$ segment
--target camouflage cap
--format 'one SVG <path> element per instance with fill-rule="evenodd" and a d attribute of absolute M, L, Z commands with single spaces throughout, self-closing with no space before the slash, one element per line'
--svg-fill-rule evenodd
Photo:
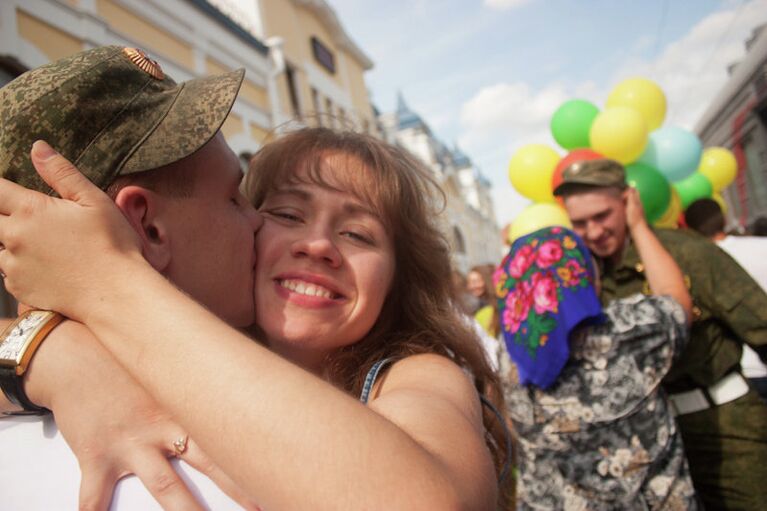
<path fill-rule="evenodd" d="M 27 72 L 0 89 L 0 175 L 29 188 L 51 193 L 51 189 L 37 176 L 29 155 L 33 142 L 39 139 L 45 140 L 71 161 L 95 184 L 104 189 L 118 176 L 154 169 L 176 161 L 198 150 L 217 133 L 227 116 L 237 96 L 244 74 L 242 69 L 224 74 L 190 80 L 179 84 L 162 72 L 159 65 L 138 49 L 107 46 L 85 51 Z"/>
<path fill-rule="evenodd" d="M 565 195 L 571 190 L 579 185 L 599 187 L 616 187 L 622 189 L 626 188 L 625 175 L 625 170 L 623 166 L 616 161 L 611 159 L 602 158 L 600 159 L 586 160 L 578 161 L 565 168 L 562 174 L 562 182 L 554 189 L 553 193 L 558 196 Z"/>

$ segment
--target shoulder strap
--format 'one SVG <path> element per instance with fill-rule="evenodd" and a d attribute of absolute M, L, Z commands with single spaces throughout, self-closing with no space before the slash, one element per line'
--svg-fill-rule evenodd
<path fill-rule="evenodd" d="M 377 362 L 371 367 L 366 376 L 359 400 L 364 404 L 367 404 L 371 392 L 374 384 L 380 372 L 389 363 L 394 359 L 386 358 Z"/>

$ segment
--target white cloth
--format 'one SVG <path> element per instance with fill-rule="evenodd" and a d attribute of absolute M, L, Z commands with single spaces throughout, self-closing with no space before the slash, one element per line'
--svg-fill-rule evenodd
<path fill-rule="evenodd" d="M 74 510 L 78 509 L 78 496 L 81 473 L 76 458 L 58 430 L 52 417 L 16 417 L 0 419 L 0 504 L 2 511 L 31 511 Z M 172 460 L 173 465 L 203 506 L 213 510 L 241 510 L 242 508 L 221 491 L 212 481 L 182 461 Z M 110 510 L 147 511 L 162 509 L 136 476 L 129 476 L 118 482 Z"/>
<path fill-rule="evenodd" d="M 718 245 L 737 261 L 740 266 L 744 268 L 761 287 L 767 293 L 767 237 L 741 236 L 727 236 L 721 240 L 717 241 Z M 767 377 L 767 368 L 753 349 L 744 344 L 741 365 L 743 374 L 748 378 L 758 378 Z"/>

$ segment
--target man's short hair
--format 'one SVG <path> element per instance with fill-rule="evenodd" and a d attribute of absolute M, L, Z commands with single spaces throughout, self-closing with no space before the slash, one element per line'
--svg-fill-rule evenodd
<path fill-rule="evenodd" d="M 244 74 L 243 69 L 219 75 L 194 79 L 178 84 L 163 72 L 159 65 L 138 49 L 107 46 L 85 51 L 27 72 L 0 89 L 0 175 L 31 189 L 52 193 L 33 168 L 29 154 L 33 142 L 41 138 L 72 162 L 100 188 L 105 189 L 120 176 L 128 176 L 163 167 L 194 153 L 217 133 L 227 116 L 237 96 Z"/>
<path fill-rule="evenodd" d="M 605 158 L 589 160 L 583 160 L 572 163 L 562 173 L 562 181 L 553 191 L 554 195 L 564 197 L 597 189 L 613 188 L 617 190 L 624 190 L 626 186 L 624 167 L 617 161 Z"/>
<path fill-rule="evenodd" d="M 724 232 L 725 222 L 725 218 L 719 205 L 715 200 L 708 198 L 702 198 L 695 201 L 688 206 L 684 213 L 685 222 L 688 227 L 709 238 L 711 238 L 717 234 Z"/>

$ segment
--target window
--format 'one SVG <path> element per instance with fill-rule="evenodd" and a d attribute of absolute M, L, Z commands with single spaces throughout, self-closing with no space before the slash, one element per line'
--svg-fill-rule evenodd
<path fill-rule="evenodd" d="M 293 116 L 300 119 L 301 117 L 300 105 L 298 100 L 298 96 L 296 83 L 295 70 L 292 65 L 286 64 L 286 68 L 285 71 L 289 97 Z"/>
<path fill-rule="evenodd" d="M 332 102 L 330 98 L 325 98 L 325 118 L 326 116 L 328 126 L 333 127 L 335 123 L 334 120 L 334 115 L 333 106 Z"/>
<path fill-rule="evenodd" d="M 323 125 L 321 113 L 320 99 L 319 94 L 316 88 L 312 87 L 311 86 L 312 106 L 313 104 L 314 114 L 312 114 L 316 117 L 318 125 L 321 126 Z"/>
<path fill-rule="evenodd" d="M 456 253 L 461 254 L 465 254 L 466 250 L 464 238 L 461 232 L 457 226 L 453 226 L 453 248 Z"/>
<path fill-rule="evenodd" d="M 335 70 L 334 55 L 319 39 L 312 35 L 311 40 L 312 52 L 315 59 L 319 64 L 331 74 L 335 74 Z"/>

